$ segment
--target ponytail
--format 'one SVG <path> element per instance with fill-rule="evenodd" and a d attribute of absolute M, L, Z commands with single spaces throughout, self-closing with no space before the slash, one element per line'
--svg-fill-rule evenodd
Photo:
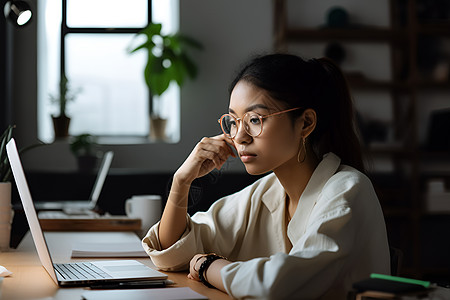
<path fill-rule="evenodd" d="M 329 107 L 321 107 L 322 109 L 318 114 L 318 126 L 315 131 L 311 134 L 311 143 L 316 154 L 320 157 L 328 152 L 332 152 L 339 156 L 343 164 L 350 165 L 364 173 L 364 166 L 360 142 L 357 133 L 358 132 L 355 117 L 355 113 L 352 99 L 347 82 L 341 70 L 328 58 L 321 58 L 319 59 L 313 59 L 312 62 L 322 69 L 321 75 L 326 77 L 318 81 L 326 84 L 322 87 L 318 87 L 322 103 Z M 322 122 L 319 121 L 322 117 Z"/>

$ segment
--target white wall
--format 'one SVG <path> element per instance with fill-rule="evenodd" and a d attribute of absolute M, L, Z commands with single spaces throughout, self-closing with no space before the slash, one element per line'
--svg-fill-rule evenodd
<path fill-rule="evenodd" d="M 217 120 L 220 115 L 228 110 L 228 86 L 240 64 L 244 63 L 251 55 L 272 51 L 273 23 L 272 0 L 187 0 L 180 2 L 180 28 L 182 32 L 193 37 L 202 42 L 205 50 L 192 52 L 193 57 L 199 66 L 199 77 L 194 81 L 189 81 L 181 90 L 181 141 L 176 144 L 117 145 L 104 147 L 116 151 L 113 168 L 127 168 L 155 172 L 163 171 L 172 173 L 183 162 L 197 142 L 204 136 L 211 136 L 221 133 Z M 37 121 L 36 116 L 36 69 L 36 19 L 31 25 L 19 30 L 15 28 L 15 68 L 13 93 L 14 103 L 14 120 L 17 127 L 15 134 L 19 146 L 26 146 L 36 142 Z M 362 3 L 358 0 L 320 0 L 289 0 L 289 24 L 304 27 L 316 27 L 324 24 L 329 7 L 338 5 L 347 8 L 352 22 L 367 25 L 389 27 L 389 0 L 381 0 Z M 347 43 L 348 57 L 342 66 L 345 71 L 361 70 L 368 77 L 374 79 L 391 79 L 390 64 L 390 48 L 385 44 L 371 44 Z M 31 170 L 52 170 L 67 171 L 76 169 L 75 161 L 66 142 L 58 142 L 51 145 L 35 149 L 23 155 L 25 168 Z M 362 114 L 369 114 L 373 117 L 388 122 L 394 118 L 390 106 L 389 96 L 387 92 L 355 92 L 356 105 Z M 305 57 L 317 57 L 323 55 L 325 43 L 309 43 L 307 44 L 293 44 L 290 50 Z M 443 101 L 449 101 L 439 95 L 434 102 L 427 101 L 421 102 L 419 120 L 425 125 L 429 111 L 433 107 L 445 107 Z M 225 165 L 225 169 L 244 171 L 239 159 L 233 159 Z M 424 139 L 426 125 L 420 131 L 420 140 Z M 38 0 L 29 0 L 36 11 Z M 38 12 L 34 17 L 39 18 Z"/>
<path fill-rule="evenodd" d="M 193 57 L 199 66 L 199 77 L 194 81 L 188 82 L 181 91 L 181 141 L 176 144 L 155 144 L 107 146 L 116 153 L 112 168 L 131 168 L 155 172 L 162 171 L 173 172 L 182 163 L 196 143 L 204 136 L 220 134 L 220 128 L 217 122 L 218 117 L 228 109 L 228 85 L 239 65 L 245 61 L 251 54 L 272 50 L 272 0 L 232 0 L 222 1 L 190 0 L 180 2 L 180 27 L 182 32 L 198 39 L 205 46 L 202 52 L 193 52 Z M 15 134 L 19 147 L 35 143 L 37 134 L 36 105 L 36 20 L 28 27 L 15 31 L 15 48 L 16 52 L 13 96 L 15 108 L 14 120 L 17 127 Z M 76 169 L 75 158 L 71 155 L 67 143 L 58 142 L 49 146 L 41 147 L 25 153 L 23 157 L 25 168 L 29 170 L 54 170 L 67 171 Z M 243 170 L 240 162 L 234 160 L 224 167 L 233 170 Z M 36 11 L 38 0 L 30 1 Z"/>

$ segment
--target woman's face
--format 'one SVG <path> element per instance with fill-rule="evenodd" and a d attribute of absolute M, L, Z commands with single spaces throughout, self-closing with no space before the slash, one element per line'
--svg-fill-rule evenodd
<path fill-rule="evenodd" d="M 263 129 L 260 135 L 256 137 L 250 136 L 239 123 L 239 129 L 233 140 L 241 161 L 243 162 L 248 173 L 256 175 L 261 174 L 281 168 L 290 166 L 297 163 L 297 156 L 301 139 L 301 129 L 304 125 L 301 117 L 293 124 L 288 114 L 284 113 L 282 114 L 268 117 L 263 119 Z M 240 81 L 234 88 L 231 94 L 229 109 L 230 114 L 237 118 L 242 118 L 246 112 L 255 112 L 262 116 L 284 110 L 276 101 L 270 98 L 266 91 L 244 81 Z"/>

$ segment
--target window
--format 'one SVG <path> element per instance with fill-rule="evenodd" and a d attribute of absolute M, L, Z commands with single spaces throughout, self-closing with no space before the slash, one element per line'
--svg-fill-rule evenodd
<path fill-rule="evenodd" d="M 59 115 L 58 107 L 50 102 L 50 95 L 56 95 L 59 87 L 60 74 L 64 72 L 69 81 L 69 86 L 76 94 L 76 99 L 67 105 L 67 115 L 71 116 L 70 135 L 88 133 L 103 137 L 138 137 L 145 141 L 150 131 L 149 112 L 149 95 L 143 73 L 146 62 L 145 49 L 130 55 L 129 51 L 136 40 L 136 34 L 151 21 L 162 24 L 165 32 L 174 32 L 178 29 L 176 0 L 131 0 L 127 1 L 109 0 L 64 0 L 56 6 L 56 1 L 39 0 L 39 10 L 45 14 L 38 25 L 39 54 L 38 65 L 39 74 L 38 113 L 38 137 L 47 143 L 53 141 L 53 131 L 51 115 Z M 179 141 L 179 86 L 173 85 L 165 95 L 163 111 L 168 119 L 167 135 L 170 142 Z"/>

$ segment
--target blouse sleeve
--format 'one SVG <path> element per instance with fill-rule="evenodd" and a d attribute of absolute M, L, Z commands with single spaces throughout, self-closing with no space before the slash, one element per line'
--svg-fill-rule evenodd
<path fill-rule="evenodd" d="M 149 231 L 142 241 L 143 246 L 145 250 L 149 255 L 153 262 L 159 269 L 169 271 L 178 271 L 188 269 L 190 261 L 195 254 L 202 253 L 209 253 L 214 252 L 221 255 L 228 256 L 232 251 L 237 239 L 244 234 L 248 209 L 251 205 L 250 201 L 245 201 L 248 193 L 248 188 L 237 193 L 220 199 L 213 204 L 207 212 L 198 212 L 191 218 L 188 214 L 186 217 L 187 228 L 179 240 L 169 248 L 162 250 L 159 241 L 159 223 L 155 224 Z"/>
<path fill-rule="evenodd" d="M 348 254 L 349 242 L 345 235 L 352 235 L 353 226 L 350 220 L 351 212 L 350 208 L 335 212 L 337 217 L 321 222 L 317 222 L 308 228 L 307 232 L 294 246 L 289 254 L 279 252 L 267 258 L 257 258 L 243 262 L 235 262 L 223 268 L 221 272 L 225 288 L 229 294 L 238 299 L 248 297 L 271 299 L 297 299 L 300 294 L 302 299 L 316 299 L 328 289 L 342 268 L 345 256 Z"/>
<path fill-rule="evenodd" d="M 386 246 L 384 222 L 377 198 L 369 181 L 363 177 L 356 178 L 352 176 L 342 176 L 342 180 L 336 180 L 324 187 L 309 217 L 305 231 L 299 234 L 298 240 L 293 241 L 293 247 L 289 253 L 277 253 L 268 257 L 257 258 L 246 261 L 238 261 L 224 267 L 221 271 L 223 281 L 226 291 L 235 298 L 294 299 L 316 299 L 331 290 L 346 292 L 343 287 L 351 287 L 351 283 L 370 274 L 369 270 L 375 271 L 385 270 L 389 260 L 385 250 Z M 339 295 L 334 294 L 334 299 L 345 298 L 345 294 Z"/>

